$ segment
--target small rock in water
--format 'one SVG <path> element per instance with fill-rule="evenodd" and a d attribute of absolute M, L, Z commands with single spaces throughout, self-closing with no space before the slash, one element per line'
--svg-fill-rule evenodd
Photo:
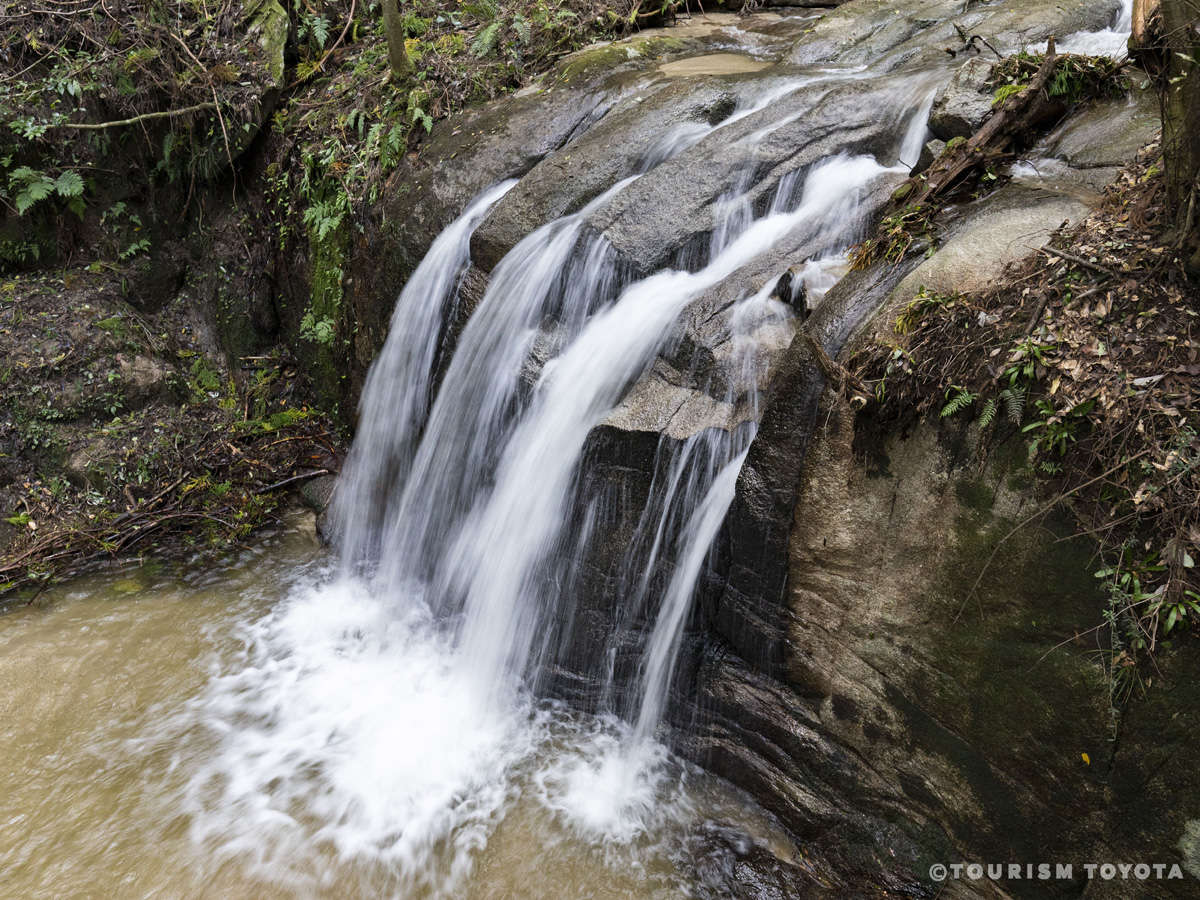
<path fill-rule="evenodd" d="M 979 58 L 974 58 L 967 61 L 944 88 L 940 89 L 935 99 L 929 118 L 929 128 L 940 139 L 948 141 L 956 137 L 970 138 L 991 115 L 993 98 L 987 83 L 993 66 L 992 62 Z"/>
<path fill-rule="evenodd" d="M 792 307 L 802 321 L 806 320 L 811 311 L 808 302 L 808 291 L 802 276 L 802 266 L 792 266 L 780 278 L 775 289 L 774 296 L 782 302 Z"/>
<path fill-rule="evenodd" d="M 832 897 L 800 867 L 778 857 L 765 846 L 741 830 L 725 825 L 709 823 L 700 827 L 690 836 L 681 852 L 680 867 L 693 873 L 696 879 L 693 889 L 696 897 L 706 900 L 790 900 L 794 898 L 814 898 Z M 838 894 L 843 897 L 854 895 Z"/>
<path fill-rule="evenodd" d="M 310 509 L 319 514 L 324 513 L 329 505 L 335 488 L 337 484 L 337 476 L 331 475 L 323 475 L 301 482 L 299 492 L 302 500 Z"/>
<path fill-rule="evenodd" d="M 916 165 L 911 172 L 912 175 L 916 175 L 928 169 L 944 150 L 947 144 L 944 141 L 937 139 L 933 139 L 925 144 Z"/>

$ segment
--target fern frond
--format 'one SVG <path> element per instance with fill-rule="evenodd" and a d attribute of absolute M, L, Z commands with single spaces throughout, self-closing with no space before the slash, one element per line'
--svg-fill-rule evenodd
<path fill-rule="evenodd" d="M 482 57 L 490 53 L 497 44 L 502 24 L 501 22 L 493 22 L 479 33 L 471 45 L 471 52 L 477 57 Z"/>
<path fill-rule="evenodd" d="M 40 201 L 51 195 L 55 183 L 45 176 L 39 180 L 31 182 L 17 194 L 16 203 L 18 214 L 22 215 Z"/>
<path fill-rule="evenodd" d="M 992 424 L 998 410 L 998 406 L 997 399 L 993 397 L 988 399 L 984 405 L 979 418 L 979 422 L 980 428 L 986 428 Z"/>
<path fill-rule="evenodd" d="M 1020 387 L 1012 387 L 1002 392 L 1000 396 L 1004 403 L 1009 421 L 1015 425 L 1019 425 L 1023 419 L 1025 402 L 1025 389 Z"/>
<path fill-rule="evenodd" d="M 528 44 L 531 38 L 531 27 L 528 21 L 518 14 L 514 16 L 511 26 L 522 44 Z"/>
<path fill-rule="evenodd" d="M 493 0 L 474 0 L 472 2 L 464 4 L 462 8 L 465 13 L 474 17 L 482 22 L 491 22 L 496 19 L 499 14 L 500 10 L 499 4 Z"/>
<path fill-rule="evenodd" d="M 66 170 L 61 173 L 54 183 L 55 190 L 60 197 L 67 198 L 72 198 L 81 196 L 84 190 L 84 181 L 78 172 L 73 170 Z"/>
<path fill-rule="evenodd" d="M 960 388 L 952 388 L 950 389 L 959 391 L 941 410 L 941 418 L 946 418 L 973 404 L 979 395 Z"/>
<path fill-rule="evenodd" d="M 369 130 L 365 142 L 365 146 L 366 152 L 370 155 L 374 155 L 379 153 L 381 148 L 381 143 L 386 127 L 385 123 L 381 122 L 376 122 Z"/>
<path fill-rule="evenodd" d="M 317 44 L 318 48 L 323 50 L 330 34 L 330 22 L 323 16 L 313 16 L 310 23 L 311 33 Z"/>
<path fill-rule="evenodd" d="M 22 166 L 10 172 L 9 179 L 10 187 L 15 187 L 19 185 L 28 185 L 36 181 L 40 181 L 43 177 L 42 173 L 27 166 Z"/>

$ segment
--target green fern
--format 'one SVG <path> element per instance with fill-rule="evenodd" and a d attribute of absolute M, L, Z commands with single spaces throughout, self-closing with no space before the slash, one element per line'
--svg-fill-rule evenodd
<path fill-rule="evenodd" d="M 978 398 L 978 394 L 953 385 L 948 391 L 946 395 L 949 401 L 941 410 L 941 418 L 946 418 L 953 415 L 971 405 Z M 951 391 L 957 391 L 956 395 L 952 398 L 950 398 Z"/>
<path fill-rule="evenodd" d="M 1018 84 L 1007 84 L 1000 87 L 995 93 L 992 103 L 992 105 L 997 107 L 1002 105 L 1006 100 L 1024 90 L 1029 85 L 1026 83 Z"/>
<path fill-rule="evenodd" d="M 330 35 L 331 26 L 328 20 L 323 16 L 315 16 L 310 19 L 310 33 L 316 42 L 319 49 L 324 49 Z"/>
<path fill-rule="evenodd" d="M 55 178 L 24 165 L 13 171 L 9 177 L 9 189 L 16 192 L 15 202 L 18 214 L 23 215 L 40 202 L 55 194 L 67 202 L 68 208 L 82 219 L 84 208 L 82 198 L 85 188 L 85 182 L 80 174 L 73 170 L 65 170 Z"/>
<path fill-rule="evenodd" d="M 54 183 L 54 188 L 59 197 L 70 198 L 81 196 L 85 186 L 82 177 L 75 170 L 66 170 L 60 174 Z"/>
<path fill-rule="evenodd" d="M 398 124 L 393 126 L 382 143 L 380 151 L 380 164 L 385 169 L 389 169 L 399 162 L 406 147 L 406 131 L 402 125 Z"/>
<path fill-rule="evenodd" d="M 318 319 L 310 309 L 302 318 L 300 325 L 300 337 L 307 341 L 325 346 L 332 346 L 336 332 L 336 324 L 332 318 L 326 317 Z"/>
<path fill-rule="evenodd" d="M 989 398 L 984 405 L 979 418 L 979 422 L 980 428 L 986 428 L 990 426 L 994 420 L 999 406 L 996 398 Z"/>
<path fill-rule="evenodd" d="M 420 37 L 424 35 L 428 32 L 431 21 L 430 19 L 422 18 L 412 11 L 407 11 L 400 15 L 400 26 L 409 37 Z"/>
<path fill-rule="evenodd" d="M 1000 398 L 1004 403 L 1009 421 L 1014 425 L 1018 425 L 1023 421 L 1025 402 L 1025 389 L 1020 387 L 1011 387 L 1000 393 Z"/>
<path fill-rule="evenodd" d="M 472 43 L 471 51 L 475 56 L 480 58 L 489 54 L 496 46 L 502 26 L 502 22 L 493 22 L 481 31 Z"/>
<path fill-rule="evenodd" d="M 345 206 L 340 197 L 333 200 L 314 203 L 303 213 L 303 221 L 311 230 L 316 240 L 321 241 L 340 226 L 345 213 Z"/>
<path fill-rule="evenodd" d="M 17 192 L 15 200 L 18 214 L 23 215 L 37 203 L 53 194 L 54 181 L 40 172 L 23 165 L 12 172 L 9 178 L 10 189 Z"/>
<path fill-rule="evenodd" d="M 343 119 L 343 124 L 345 128 L 352 131 L 356 130 L 360 141 L 363 140 L 364 134 L 366 127 L 366 114 L 362 109 L 355 108 L 345 115 Z"/>
<path fill-rule="evenodd" d="M 411 121 L 414 126 L 419 124 L 423 126 L 427 133 L 431 131 L 433 126 L 433 121 L 432 117 L 419 107 L 413 107 L 411 114 Z"/>
<path fill-rule="evenodd" d="M 308 412 L 304 410 L 292 409 L 281 411 L 270 415 L 268 422 L 271 429 L 276 430 L 287 428 L 308 417 Z"/>
<path fill-rule="evenodd" d="M 494 0 L 474 0 L 463 5 L 462 8 L 465 13 L 474 17 L 482 22 L 491 22 L 497 18 L 500 12 L 500 5 Z"/>
<path fill-rule="evenodd" d="M 511 25 L 513 30 L 522 44 L 529 44 L 531 37 L 531 27 L 528 21 L 518 14 L 513 17 Z"/>

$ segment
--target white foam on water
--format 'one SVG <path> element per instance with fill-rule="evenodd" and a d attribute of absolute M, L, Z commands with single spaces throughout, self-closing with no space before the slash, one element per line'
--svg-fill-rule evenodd
<path fill-rule="evenodd" d="M 1115 22 L 1110 26 L 1094 32 L 1076 32 L 1065 37 L 1055 45 L 1057 52 L 1118 58 L 1126 57 L 1128 51 L 1127 46 L 1131 33 L 1133 0 L 1121 0 L 1121 6 Z M 1042 42 L 1029 48 L 1033 52 L 1044 53 L 1047 48 L 1047 42 Z"/>
<path fill-rule="evenodd" d="M 243 656 L 214 678 L 208 691 L 186 713 L 216 749 L 191 780 L 186 798 L 194 839 L 221 857 L 238 857 L 268 881 L 286 881 L 302 871 L 317 849 L 325 846 L 343 860 L 387 864 L 424 888 L 448 889 L 469 873 L 473 852 L 486 844 L 489 828 L 511 790 L 510 771 L 533 751 L 544 723 L 515 688 L 501 701 L 487 705 L 464 677 L 446 638 L 416 603 L 398 620 L 359 583 L 343 580 L 304 590 L 246 630 Z"/>
<path fill-rule="evenodd" d="M 574 747 L 542 765 L 535 778 L 540 802 L 559 815 L 566 826 L 586 840 L 599 843 L 608 849 L 625 848 L 645 835 L 661 831 L 670 824 L 692 821 L 697 819 L 698 811 L 685 789 L 683 775 L 687 770 L 659 743 L 647 745 L 638 766 L 630 766 L 628 756 L 630 727 L 614 717 L 599 717 L 590 728 L 577 732 Z"/>

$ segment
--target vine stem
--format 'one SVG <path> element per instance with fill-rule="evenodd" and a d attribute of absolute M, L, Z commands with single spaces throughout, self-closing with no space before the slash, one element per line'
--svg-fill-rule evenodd
<path fill-rule="evenodd" d="M 206 102 L 181 109 L 176 109 L 147 113 L 123 120 L 100 123 L 64 123 L 53 127 L 57 128 L 79 130 L 98 130 L 135 124 L 152 119 L 173 117 L 216 108 L 216 103 Z"/>

